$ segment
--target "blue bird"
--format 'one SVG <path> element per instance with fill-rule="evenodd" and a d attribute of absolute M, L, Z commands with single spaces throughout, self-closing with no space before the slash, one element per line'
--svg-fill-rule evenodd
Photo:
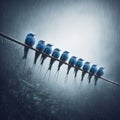
<path fill-rule="evenodd" d="M 52 58 L 51 57 L 48 69 L 43 78 L 43 80 L 46 76 L 48 71 L 50 70 L 49 77 L 50 80 L 51 71 L 53 64 L 56 60 L 57 59 L 59 58 L 60 54 L 60 49 L 59 48 L 55 48 L 52 54 L 53 55 L 51 56 L 55 58 Z"/>
<path fill-rule="evenodd" d="M 98 78 L 99 78 L 104 75 L 104 68 L 102 67 L 100 67 L 97 71 L 95 78 L 95 85 L 97 85 L 97 82 Z"/>
<path fill-rule="evenodd" d="M 25 44 L 31 47 L 35 44 L 35 37 L 34 39 L 35 34 L 31 33 L 27 34 L 27 35 L 25 39 Z M 25 46 L 24 49 L 24 54 L 22 58 L 20 60 L 15 67 L 15 71 L 17 67 L 18 68 L 23 59 L 25 60 L 23 71 L 23 74 L 25 69 L 26 63 L 26 59 L 28 54 L 29 48 Z"/>
<path fill-rule="evenodd" d="M 26 43 L 27 45 L 32 47 L 35 43 L 35 37 L 34 39 L 35 34 L 31 33 L 27 34 L 25 41 L 25 45 Z M 24 47 L 24 54 L 23 59 L 26 59 L 28 54 L 29 48 L 28 47 Z"/>
<path fill-rule="evenodd" d="M 69 56 L 69 52 L 68 51 L 64 51 L 61 56 L 60 58 L 60 62 L 59 62 L 57 71 L 56 72 L 54 78 L 56 75 L 58 80 L 59 72 L 59 71 L 61 67 L 63 64 L 63 62 L 66 62 L 68 60 Z M 61 61 L 62 61 L 62 62 L 61 63 Z"/>
<path fill-rule="evenodd" d="M 67 61 L 69 57 L 69 52 L 68 51 L 64 51 L 61 56 L 60 59 L 61 60 L 59 63 L 57 71 L 59 71 L 62 65 L 64 64 L 62 63 Z M 62 61 L 63 61 L 64 62 L 60 62 Z"/>
<path fill-rule="evenodd" d="M 73 66 L 76 64 L 76 58 L 78 57 L 72 56 L 69 61 L 68 63 L 69 63 L 67 70 L 67 75 L 68 75 L 71 68 Z"/>
<path fill-rule="evenodd" d="M 41 66 L 43 64 L 44 60 L 47 58 L 47 55 L 50 55 L 52 53 L 52 47 L 54 45 L 48 44 L 46 46 L 45 48 L 44 51 L 43 51 L 45 54 L 42 54 L 42 56 L 41 56 Z M 46 54 L 48 54 L 46 55 Z"/>
<path fill-rule="evenodd" d="M 89 72 L 90 72 L 88 75 L 89 84 L 91 81 L 91 79 L 94 74 L 95 76 L 95 74 L 97 71 L 97 65 L 94 65 L 94 63 L 91 67 Z"/>
<path fill-rule="evenodd" d="M 75 75 L 74 77 L 76 78 L 78 70 L 83 66 L 83 59 L 81 58 L 79 58 L 76 63 L 75 66 L 77 68 L 74 69 Z"/>
<path fill-rule="evenodd" d="M 39 40 L 38 45 L 37 43 L 36 49 L 40 51 L 40 52 L 39 52 L 36 51 L 35 53 L 34 63 L 35 65 L 40 54 L 41 54 L 43 53 L 39 53 L 44 51 L 43 50 L 45 49 L 45 41 L 43 40 Z"/>
<path fill-rule="evenodd" d="M 59 48 L 55 48 L 52 54 L 52 56 L 53 58 L 51 58 L 49 65 L 48 71 L 49 70 L 51 70 L 52 66 L 55 61 L 57 59 L 59 58 L 60 56 L 60 49 Z M 55 59 L 54 58 L 57 58 Z"/>
<path fill-rule="evenodd" d="M 83 79 L 85 75 L 88 71 L 90 67 L 90 62 L 85 62 L 83 68 L 81 79 L 82 82 L 83 80 Z"/>

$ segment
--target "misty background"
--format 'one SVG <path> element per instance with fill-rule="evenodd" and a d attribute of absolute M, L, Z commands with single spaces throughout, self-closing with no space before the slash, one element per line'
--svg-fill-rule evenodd
<path fill-rule="evenodd" d="M 46 43 L 50 43 L 54 45 L 53 48 L 57 47 L 61 49 L 61 53 L 65 50 L 70 51 L 70 56 L 74 55 L 82 58 L 86 61 L 90 61 L 91 65 L 96 64 L 105 68 L 105 73 L 104 77 L 109 79 L 120 83 L 119 69 L 120 65 L 119 61 L 120 61 L 119 49 L 120 47 L 120 34 L 119 36 L 120 28 L 120 5 L 119 1 L 105 0 L 97 1 L 99 0 L 20 0 L 10 0 L 0 0 L 0 31 L 22 42 L 24 42 L 27 33 L 32 32 L 36 34 L 36 42 L 35 47 L 38 41 L 38 40 L 42 39 L 46 41 Z M 1 37 L 0 38 L 0 86 L 0 114 L 1 120 L 28 120 L 80 120 L 78 119 L 86 120 L 119 120 L 120 106 L 120 97 L 119 93 L 120 89 L 119 87 L 106 82 L 100 79 L 96 87 L 94 85 L 94 80 L 88 85 L 87 75 L 82 83 L 80 83 L 81 72 L 78 73 L 77 82 L 74 82 L 73 69 L 71 69 L 70 74 L 68 78 L 68 81 L 65 85 L 64 81 L 67 67 L 65 64 L 61 68 L 58 81 L 54 80 L 54 75 L 57 69 L 58 62 L 54 63 L 49 82 L 48 80 L 48 74 L 43 81 L 43 76 L 47 70 L 49 62 L 49 57 L 45 62 L 42 69 L 42 73 L 39 73 L 37 67 L 34 73 L 32 71 L 32 66 L 34 57 L 34 51 L 30 50 L 28 56 L 27 63 L 24 74 L 22 73 L 24 62 L 22 62 L 19 68 L 14 68 L 18 62 L 22 57 L 23 53 L 23 47 L 12 42 L 8 41 Z M 39 61 L 36 66 L 39 67 Z M 30 75 L 27 73 L 31 72 L 33 73 Z"/>

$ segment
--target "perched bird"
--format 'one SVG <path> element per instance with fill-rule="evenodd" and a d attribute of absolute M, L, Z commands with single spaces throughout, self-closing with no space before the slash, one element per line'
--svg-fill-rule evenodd
<path fill-rule="evenodd" d="M 60 56 L 60 49 L 59 48 L 55 48 L 52 54 L 52 57 L 55 57 L 53 58 L 51 58 L 49 65 L 48 71 L 49 70 L 51 70 L 52 66 L 55 61 L 55 59 L 54 58 L 58 59 Z"/>
<path fill-rule="evenodd" d="M 54 79 L 56 75 L 57 77 L 58 80 L 59 72 L 59 71 L 61 67 L 63 64 L 63 62 L 66 62 L 68 60 L 69 56 L 69 52 L 68 51 L 64 51 L 61 56 L 60 59 L 61 60 L 58 65 L 58 68 L 55 74 Z M 62 62 L 61 63 L 61 61 L 62 61 Z"/>
<path fill-rule="evenodd" d="M 83 80 L 83 79 L 85 75 L 88 71 L 90 67 L 90 62 L 85 62 L 83 68 L 81 79 L 82 82 Z"/>
<path fill-rule="evenodd" d="M 49 56 L 52 52 L 52 46 L 54 45 L 48 44 L 47 44 L 43 52 L 46 53 L 44 54 L 43 55 L 42 53 L 41 60 L 41 65 L 42 65 L 44 61 L 47 57 L 47 56 L 48 54 Z M 46 56 L 45 54 L 46 54 L 47 54 Z"/>
<path fill-rule="evenodd" d="M 97 85 L 97 82 L 98 78 L 99 78 L 104 75 L 104 68 L 102 67 L 100 67 L 97 71 L 95 78 L 95 85 Z"/>
<path fill-rule="evenodd" d="M 35 37 L 34 39 L 35 34 L 31 33 L 27 34 L 27 35 L 25 39 L 25 44 L 31 47 L 35 44 Z M 22 58 L 20 60 L 15 67 L 15 71 L 17 67 L 18 68 L 20 64 L 22 61 L 23 60 L 25 60 L 23 71 L 23 74 L 25 69 L 26 63 L 26 59 L 28 54 L 29 48 L 25 46 L 24 49 L 24 54 Z"/>
<path fill-rule="evenodd" d="M 50 70 L 49 74 L 49 78 L 47 79 L 50 79 L 51 72 L 52 66 L 56 59 L 58 59 L 60 55 L 60 49 L 59 48 L 55 48 L 52 54 L 53 55 L 51 56 L 55 58 L 52 58 L 51 57 L 48 69 L 43 78 L 43 80 L 46 76 L 49 70 Z"/>
<path fill-rule="evenodd" d="M 25 45 L 26 43 L 27 45 L 32 47 L 35 43 L 35 37 L 34 39 L 35 34 L 31 33 L 27 34 L 25 41 Z M 24 55 L 22 59 L 26 59 L 28 54 L 29 48 L 25 46 L 24 49 Z"/>
<path fill-rule="evenodd" d="M 83 66 L 83 59 L 81 58 L 79 58 L 76 63 L 75 66 L 76 68 L 74 70 L 75 76 L 74 77 L 78 76 L 77 75 L 78 70 Z"/>
<path fill-rule="evenodd" d="M 59 71 L 62 65 L 64 64 L 62 63 L 67 61 L 69 57 L 69 52 L 68 51 L 64 51 L 61 56 L 60 59 L 61 60 L 59 63 L 57 71 Z M 62 61 L 63 61 L 64 62 L 60 62 Z"/>
<path fill-rule="evenodd" d="M 41 53 L 40 53 L 41 51 L 42 53 L 45 48 L 45 41 L 43 40 L 39 40 L 38 45 L 37 43 L 36 49 L 40 51 L 40 52 L 36 52 L 38 51 L 35 52 L 34 64 L 36 64 L 38 58 Z"/>
<path fill-rule="evenodd" d="M 91 81 L 91 79 L 94 74 L 95 76 L 95 74 L 97 71 L 97 65 L 94 65 L 94 63 L 91 67 L 89 72 L 90 72 L 88 75 L 89 84 Z"/>
<path fill-rule="evenodd" d="M 67 73 L 66 74 L 68 75 L 71 68 L 73 66 L 76 64 L 76 58 L 78 57 L 72 56 L 69 61 L 68 63 L 69 63 L 67 70 Z"/>

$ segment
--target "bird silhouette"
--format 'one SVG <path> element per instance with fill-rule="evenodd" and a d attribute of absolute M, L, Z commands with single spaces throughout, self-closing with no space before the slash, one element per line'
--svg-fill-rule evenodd
<path fill-rule="evenodd" d="M 50 79 L 51 71 L 53 64 L 55 61 L 55 60 L 59 58 L 60 54 L 60 49 L 59 48 L 55 48 L 52 54 L 53 55 L 51 56 L 55 58 L 51 58 L 50 61 L 48 69 L 43 78 L 43 80 L 46 76 L 48 72 L 49 71 L 50 71 L 49 75 L 49 79 Z"/>
<path fill-rule="evenodd" d="M 43 52 L 45 48 L 45 41 L 43 40 L 39 40 L 38 45 L 37 43 L 36 49 L 40 51 L 40 52 L 35 51 L 37 52 L 35 52 L 34 64 L 36 64 L 38 58 L 40 54 L 41 54 L 43 53 L 39 53 L 42 52 Z"/>
<path fill-rule="evenodd" d="M 94 63 L 91 67 L 89 72 L 90 72 L 88 75 L 89 84 L 91 81 L 91 79 L 94 74 L 95 76 L 95 74 L 97 71 L 97 65 L 94 65 Z"/>
<path fill-rule="evenodd" d="M 83 59 L 81 58 L 79 58 L 76 63 L 75 66 L 76 68 L 74 70 L 75 76 L 74 74 L 75 79 L 77 77 L 77 73 L 79 69 L 83 66 Z"/>
<path fill-rule="evenodd" d="M 76 64 L 76 58 L 78 57 L 72 56 L 69 61 L 68 63 L 69 63 L 67 70 L 67 73 L 66 74 L 68 75 L 71 68 L 73 66 Z"/>
<path fill-rule="evenodd" d="M 25 44 L 31 47 L 35 44 L 35 34 L 31 33 L 27 34 L 27 35 L 25 39 Z M 22 61 L 23 60 L 25 60 L 23 71 L 23 74 L 25 69 L 26 64 L 26 60 L 27 58 L 28 52 L 30 48 L 29 48 L 25 46 L 24 49 L 24 54 L 22 58 L 20 60 L 15 67 L 15 71 L 17 67 L 18 68 L 20 64 Z"/>
<path fill-rule="evenodd" d="M 83 80 L 83 79 L 85 75 L 88 71 L 90 67 L 90 62 L 85 62 L 83 68 L 81 79 L 82 82 Z"/>
<path fill-rule="evenodd" d="M 55 77 L 56 75 L 58 80 L 59 72 L 59 71 L 61 67 L 63 64 L 63 62 L 66 62 L 68 60 L 69 56 L 69 52 L 68 51 L 64 51 L 61 56 L 60 59 L 57 70 L 54 77 Z"/>
<path fill-rule="evenodd" d="M 26 44 L 31 47 L 35 44 L 35 37 L 34 39 L 35 34 L 31 33 L 30 33 L 28 34 L 27 35 L 25 40 L 25 44 Z M 23 59 L 26 59 L 28 54 L 29 48 L 25 46 L 24 49 L 24 54 Z"/>
<path fill-rule="evenodd" d="M 98 79 L 99 78 L 104 75 L 104 69 L 105 68 L 101 67 L 97 70 L 95 78 L 95 84 L 94 84 L 96 87 Z"/>
<path fill-rule="evenodd" d="M 41 66 L 44 63 L 44 60 L 47 58 L 47 55 L 50 55 L 52 53 L 52 47 L 54 45 L 48 44 L 46 46 L 44 50 L 44 51 L 43 51 L 45 54 L 42 54 L 42 56 L 41 56 Z M 46 55 L 46 54 L 48 54 Z"/>
<path fill-rule="evenodd" d="M 67 82 L 69 72 L 72 66 L 73 67 L 76 63 L 76 58 L 78 57 L 72 56 L 69 60 L 68 64 L 70 64 L 68 66 L 66 75 L 64 83 L 65 82 Z"/>
<path fill-rule="evenodd" d="M 60 49 L 59 48 L 55 48 L 52 54 L 52 56 L 53 58 L 51 58 L 49 65 L 48 71 L 49 70 L 51 70 L 52 66 L 55 61 L 57 59 L 59 58 L 60 56 Z M 54 58 L 57 58 L 55 59 Z"/>
<path fill-rule="evenodd" d="M 60 59 L 61 60 L 59 63 L 57 71 L 59 71 L 62 65 L 64 64 L 62 63 L 67 61 L 69 57 L 69 52 L 68 51 L 64 51 L 61 56 Z M 63 61 L 64 62 L 60 62 L 62 61 Z"/>

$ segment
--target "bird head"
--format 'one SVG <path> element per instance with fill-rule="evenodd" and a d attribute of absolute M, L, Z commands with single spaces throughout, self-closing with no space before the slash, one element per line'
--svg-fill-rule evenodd
<path fill-rule="evenodd" d="M 64 52 L 64 53 L 68 53 L 67 54 L 71 52 L 65 51 Z"/>
<path fill-rule="evenodd" d="M 43 40 L 39 40 L 38 44 L 39 43 L 45 43 L 45 41 Z"/>
<path fill-rule="evenodd" d="M 33 36 L 34 38 L 35 34 L 31 33 L 28 33 L 28 36 Z"/>
<path fill-rule="evenodd" d="M 98 66 L 94 64 L 91 66 L 96 66 L 94 67 Z"/>
<path fill-rule="evenodd" d="M 85 61 L 81 58 L 77 59 L 79 60 L 82 61 Z"/>
<path fill-rule="evenodd" d="M 71 57 L 76 59 L 78 57 L 75 56 L 73 56 Z"/>
<path fill-rule="evenodd" d="M 54 45 L 50 44 L 47 44 L 46 46 L 50 46 L 50 47 Z"/>
<path fill-rule="evenodd" d="M 90 62 L 85 62 L 85 64 L 90 64 Z"/>
<path fill-rule="evenodd" d="M 62 51 L 58 48 L 55 48 L 55 50 L 60 51 Z"/>
<path fill-rule="evenodd" d="M 104 70 L 104 67 L 100 67 L 99 69 Z"/>

